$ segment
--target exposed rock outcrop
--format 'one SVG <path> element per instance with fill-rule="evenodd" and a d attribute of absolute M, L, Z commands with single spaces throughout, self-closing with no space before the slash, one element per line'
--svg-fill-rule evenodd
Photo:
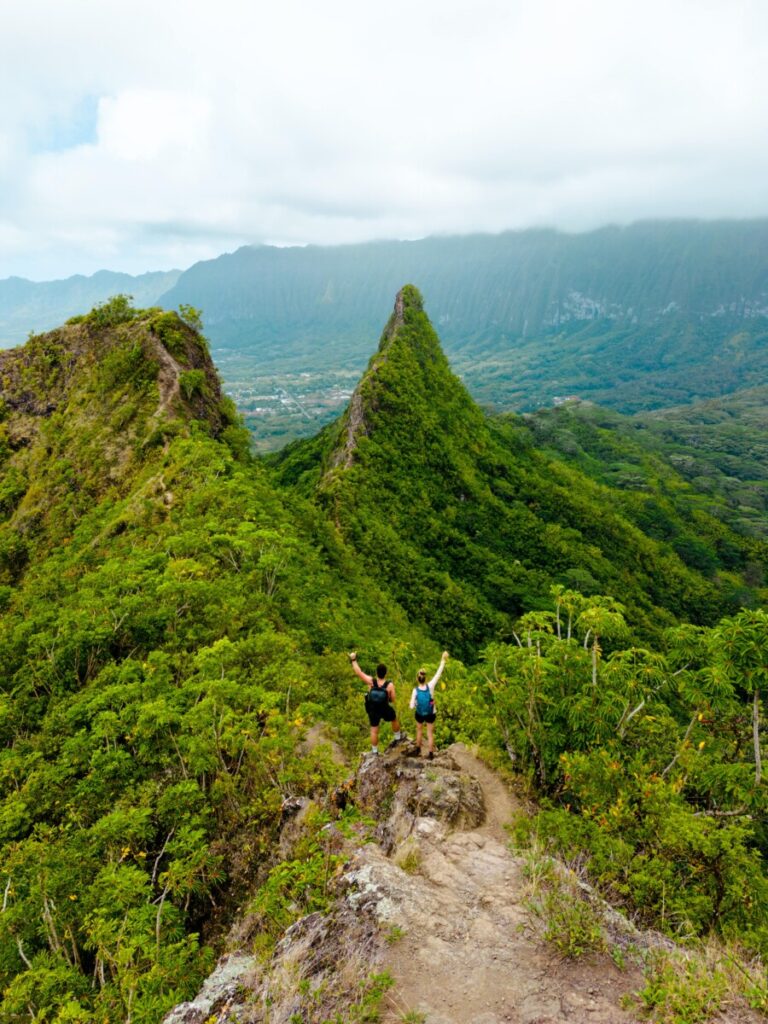
<path fill-rule="evenodd" d="M 200 1024 L 211 1019 L 226 1020 L 231 1010 L 252 978 L 257 967 L 257 961 L 255 957 L 242 952 L 236 952 L 222 957 L 211 975 L 206 979 L 198 996 L 193 1000 L 179 1005 L 165 1017 L 165 1024 Z"/>
<path fill-rule="evenodd" d="M 356 845 L 346 840 L 347 865 L 336 881 L 334 905 L 328 914 L 311 913 L 288 929 L 267 965 L 241 953 L 222 960 L 196 1000 L 175 1009 L 164 1024 L 317 1024 L 370 1019 L 371 1005 L 381 998 L 380 1014 L 384 1024 L 419 1018 L 430 1024 L 582 1024 L 627 1024 L 638 1019 L 621 1006 L 623 997 L 643 984 L 636 950 L 671 943 L 652 933 L 641 933 L 560 864 L 554 869 L 592 905 L 616 954 L 613 960 L 604 950 L 574 961 L 558 960 L 542 937 L 542 923 L 531 910 L 530 860 L 511 854 L 503 827 L 518 805 L 498 777 L 459 744 L 430 762 L 418 757 L 414 745 L 403 744 L 378 757 L 367 754 L 356 774 L 353 796 L 360 809 L 377 819 L 376 841 Z M 733 1008 L 716 1018 L 722 1024 L 752 1024 L 756 1019 L 750 1010 Z"/>
<path fill-rule="evenodd" d="M 482 789 L 477 779 L 463 770 L 449 753 L 441 753 L 435 761 L 426 763 L 419 758 L 415 744 L 407 744 L 381 757 L 367 756 L 357 775 L 356 800 L 358 806 L 379 819 L 378 838 L 384 852 L 389 854 L 411 834 L 418 817 L 431 817 L 455 828 L 470 829 L 481 824 L 485 818 L 485 807 Z"/>

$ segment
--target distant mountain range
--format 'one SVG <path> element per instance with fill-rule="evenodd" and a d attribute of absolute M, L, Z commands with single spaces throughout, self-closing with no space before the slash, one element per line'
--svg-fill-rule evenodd
<path fill-rule="evenodd" d="M 667 406 L 763 383 L 768 363 L 768 221 L 645 223 L 575 235 L 543 230 L 325 248 L 284 249 L 253 247 L 189 268 L 161 300 L 171 307 L 183 302 L 202 307 L 213 346 L 236 351 L 261 371 L 316 371 L 333 367 L 361 370 L 397 283 L 407 279 L 419 285 L 431 317 L 440 330 L 448 354 L 477 399 L 503 407 L 534 408 L 573 392 L 626 411 Z"/>
<path fill-rule="evenodd" d="M 103 275 L 43 285 L 12 281 L 0 282 L 0 338 L 17 342 L 29 328 L 47 327 L 105 295 L 84 295 L 86 286 L 131 292 L 138 305 L 156 303 L 171 309 L 184 302 L 202 309 L 214 356 L 237 400 L 254 379 L 270 374 L 322 375 L 322 386 L 328 395 L 344 374 L 361 373 L 397 286 L 407 279 L 419 287 L 451 361 L 477 401 L 502 409 L 531 410 L 574 394 L 628 412 L 667 407 L 761 385 L 768 379 L 768 221 L 648 222 L 578 234 L 541 230 L 326 247 L 249 247 L 195 265 L 183 273 L 105 280 Z M 313 412 L 298 393 L 297 433 L 315 431 L 328 410 Z"/>
<path fill-rule="evenodd" d="M 768 316 L 768 221 L 713 222 L 642 222 L 625 228 L 609 227 L 582 235 L 543 230 L 328 247 L 276 248 L 267 246 L 247 247 L 210 261 L 198 263 L 181 275 L 163 299 L 168 304 L 197 301 L 204 309 L 209 330 L 218 338 L 268 346 L 277 334 L 317 341 L 369 331 L 376 335 L 395 286 L 405 278 L 419 282 L 448 346 L 460 350 L 481 340 L 529 339 L 600 320 L 636 325 L 666 322 L 678 316 L 750 319 Z"/>
<path fill-rule="evenodd" d="M 151 306 L 157 304 L 160 296 L 175 284 L 181 274 L 180 270 L 147 273 L 136 276 L 103 270 L 91 276 L 76 275 L 63 280 L 47 282 L 35 282 L 17 277 L 0 280 L 0 348 L 15 346 L 24 342 L 30 333 L 49 330 L 74 315 L 88 311 L 91 307 L 118 293 L 130 294 L 138 306 Z"/>

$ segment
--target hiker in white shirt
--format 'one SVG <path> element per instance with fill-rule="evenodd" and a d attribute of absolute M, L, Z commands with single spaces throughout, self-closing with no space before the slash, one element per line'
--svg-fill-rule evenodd
<path fill-rule="evenodd" d="M 423 724 L 426 723 L 428 742 L 428 759 L 432 760 L 434 756 L 434 725 L 436 718 L 434 691 L 437 683 L 441 676 L 448 657 L 448 652 L 444 650 L 438 670 L 430 681 L 426 682 L 426 672 L 423 668 L 418 671 L 417 678 L 417 684 L 413 689 L 409 705 L 411 709 L 415 711 L 416 729 L 416 743 L 421 752 L 422 734 Z"/>

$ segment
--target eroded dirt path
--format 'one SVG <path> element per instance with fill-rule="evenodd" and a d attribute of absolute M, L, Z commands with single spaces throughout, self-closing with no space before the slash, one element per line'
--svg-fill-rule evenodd
<path fill-rule="evenodd" d="M 475 777 L 481 785 L 485 803 L 486 821 L 476 829 L 477 833 L 493 839 L 505 845 L 508 837 L 505 827 L 523 807 L 503 783 L 497 774 L 471 753 L 463 744 L 457 743 L 450 747 L 448 753 L 466 773 Z"/>
<path fill-rule="evenodd" d="M 525 860 L 510 852 L 504 827 L 520 805 L 498 776 L 462 746 L 451 747 L 429 762 L 421 759 L 414 743 L 393 747 L 380 757 L 364 756 L 355 773 L 354 801 L 375 820 L 375 837 L 367 830 L 362 844 L 352 843 L 329 823 L 328 840 L 349 858 L 337 881 L 337 895 L 328 912 L 313 912 L 295 922 L 285 933 L 268 963 L 239 946 L 223 957 L 194 1000 L 174 1008 L 165 1024 L 319 1024 L 323 1021 L 358 1019 L 372 977 L 387 970 L 395 985 L 386 995 L 381 1024 L 610 1024 L 632 1024 L 638 1018 L 621 1008 L 622 997 L 643 987 L 643 977 L 637 965 L 621 972 L 606 952 L 564 963 L 543 939 L 541 921 L 529 911 L 530 889 Z M 638 932 L 615 911 L 597 900 L 610 941 L 622 945 L 628 937 L 640 949 L 672 944 L 658 935 Z M 325 726 L 318 724 L 306 733 L 306 749 L 329 743 L 332 757 L 344 759 Z M 300 829 L 305 803 L 283 829 L 280 856 L 287 859 Z M 718 1024 L 758 1024 L 759 1019 L 748 1009 L 732 1008 L 711 1019 Z"/>
<path fill-rule="evenodd" d="M 437 820 L 419 819 L 414 830 L 422 859 L 417 873 L 408 876 L 407 891 L 391 902 L 391 930 L 395 937 L 387 965 L 397 984 L 390 994 L 386 1022 L 392 1024 L 413 1010 L 425 1015 L 428 1024 L 552 1024 L 566 1021 L 618 1024 L 636 1019 L 620 1008 L 621 996 L 641 984 L 640 971 L 620 972 L 607 956 L 571 964 L 556 959 L 535 932 L 526 903 L 526 887 L 522 860 L 509 851 L 504 827 L 518 806 L 499 778 L 467 750 L 457 745 L 445 752 L 466 772 L 480 781 L 488 813 L 485 822 L 473 830 L 449 832 Z"/>

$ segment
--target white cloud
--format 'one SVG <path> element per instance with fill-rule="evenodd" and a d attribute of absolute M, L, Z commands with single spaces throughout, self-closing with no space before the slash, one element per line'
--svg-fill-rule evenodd
<path fill-rule="evenodd" d="M 107 97 L 100 100 L 98 122 L 98 146 L 107 156 L 124 161 L 149 161 L 178 152 L 188 158 L 204 155 L 208 144 L 208 129 L 211 103 L 206 99 L 176 92 L 144 89 L 122 93 L 115 98 Z"/>
<path fill-rule="evenodd" d="M 475 0 L 394 0 L 380 8 L 350 0 L 285 0 L 280 6 L 260 0 L 171 0 L 118 4 L 116 0 L 29 0 L 8 18 L 0 42 L 0 89 L 17 100 L 0 108 L 0 220 L 4 226 L 0 274 L 21 273 L 40 278 L 109 266 L 133 271 L 188 263 L 247 241 L 330 242 L 379 237 L 415 237 L 435 231 L 495 230 L 546 223 L 578 228 L 647 216 L 768 216 L 768 9 L 757 0 L 584 0 Z M 82 107 L 83 97 L 99 97 L 95 142 L 46 151 L 40 140 Z"/>

